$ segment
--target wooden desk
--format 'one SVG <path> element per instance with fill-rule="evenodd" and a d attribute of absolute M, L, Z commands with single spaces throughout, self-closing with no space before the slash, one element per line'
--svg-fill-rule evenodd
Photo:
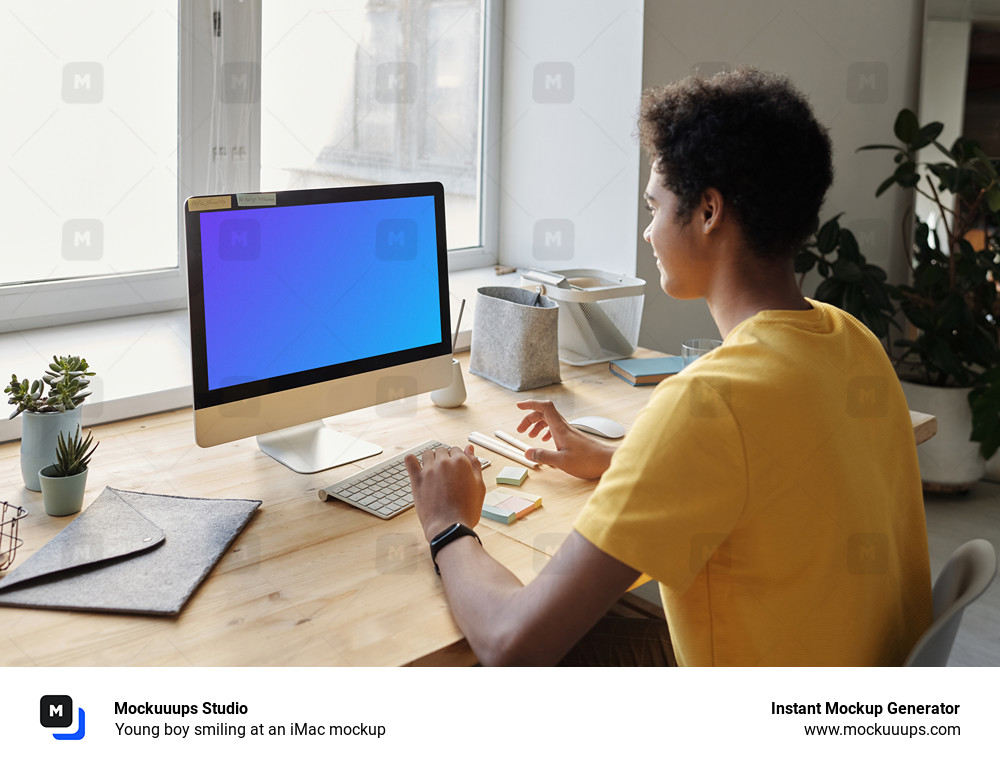
<path fill-rule="evenodd" d="M 93 428 L 101 443 L 91 467 L 85 507 L 107 486 L 175 495 L 263 499 L 263 506 L 176 619 L 0 607 L 0 665 L 243 666 L 266 665 L 386 665 L 470 663 L 474 659 L 450 614 L 417 519 L 411 511 L 386 522 L 337 502 L 321 502 L 316 490 L 358 469 L 356 464 L 312 475 L 298 475 L 259 452 L 253 438 L 204 450 L 194 445 L 191 411 L 181 410 Z M 464 446 L 469 430 L 513 429 L 520 417 L 512 403 L 525 398 L 466 373 L 469 403 L 455 410 L 437 410 L 426 395 L 333 418 L 336 427 L 383 446 L 385 457 L 431 438 Z M 529 489 L 544 496 L 544 508 L 509 527 L 484 520 L 479 529 L 485 547 L 524 581 L 531 580 L 569 531 L 576 513 L 594 485 L 545 468 L 532 473 Z M 530 392 L 531 397 L 553 399 L 567 416 L 598 413 L 630 424 L 653 389 L 631 387 L 610 374 L 605 363 L 584 368 L 563 367 L 564 384 Z M 39 495 L 23 488 L 19 467 L 19 442 L 0 445 L 0 498 L 30 510 L 19 529 L 23 543 L 14 566 L 21 564 L 74 518 L 47 517 Z M 492 454 L 493 464 L 485 473 L 488 488 L 507 460 Z M 934 418 L 914 416 L 918 435 L 926 433 Z"/>

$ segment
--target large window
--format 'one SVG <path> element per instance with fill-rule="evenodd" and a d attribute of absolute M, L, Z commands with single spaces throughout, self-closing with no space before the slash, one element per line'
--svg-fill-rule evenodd
<path fill-rule="evenodd" d="M 480 178 L 482 8 L 479 0 L 344 0 L 323 2 L 305 1 L 264 4 L 262 21 L 261 188 L 273 189 L 432 180 L 442 180 L 447 192 L 448 242 L 452 250 L 482 246 Z"/>
<path fill-rule="evenodd" d="M 235 0 L 129 3 L 30 2 L 6 2 L 0 38 L 5 116 L 0 133 L 4 226 L 0 231 L 0 331 L 87 318 L 182 307 L 185 291 L 180 203 L 192 194 L 440 179 L 445 186 L 452 268 L 495 262 L 495 196 L 488 187 L 491 118 L 498 118 L 498 84 L 485 77 L 499 37 L 488 20 L 501 12 L 496 3 L 479 0 L 316 0 L 312 2 Z"/>
<path fill-rule="evenodd" d="M 0 232 L 0 322 L 64 311 L 70 285 L 94 286 L 122 275 L 178 270 L 177 153 L 178 98 L 177 75 L 178 45 L 176 2 L 131 3 L 126 0 L 108 0 L 100 5 L 56 0 L 45 2 L 6 2 L 0 30 L 0 64 L 4 72 L 0 87 L 5 108 L 0 128 L 0 201 L 4 220 Z M 155 306 L 162 296 L 150 293 L 140 277 L 132 290 L 121 280 L 122 303 Z"/>

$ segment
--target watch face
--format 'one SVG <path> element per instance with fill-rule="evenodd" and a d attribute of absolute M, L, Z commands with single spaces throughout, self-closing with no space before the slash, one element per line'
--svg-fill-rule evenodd
<path fill-rule="evenodd" d="M 462 527 L 461 523 L 454 523 L 433 538 L 430 545 L 433 546 L 438 542 L 443 540 L 453 533 L 458 529 Z"/>

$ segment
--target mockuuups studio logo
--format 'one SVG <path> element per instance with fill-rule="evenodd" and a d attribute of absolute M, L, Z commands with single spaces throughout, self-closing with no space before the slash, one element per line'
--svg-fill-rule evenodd
<path fill-rule="evenodd" d="M 65 221 L 63 226 L 62 247 L 62 255 L 65 260 L 99 260 L 103 254 L 103 224 L 101 220 L 95 219 L 71 219 Z"/>
<path fill-rule="evenodd" d="M 375 563 L 377 572 L 381 574 L 407 574 L 416 572 L 419 559 L 424 550 L 420 545 L 415 534 L 408 533 L 394 533 L 379 536 L 376 541 Z"/>
<path fill-rule="evenodd" d="M 73 62 L 64 64 L 62 82 L 62 97 L 64 102 L 69 103 L 89 104 L 101 102 L 103 97 L 103 64 L 96 62 Z"/>
<path fill-rule="evenodd" d="M 254 261 L 260 259 L 261 247 L 261 229 L 259 220 L 236 218 L 223 221 L 219 228 L 219 256 L 222 261 Z"/>
<path fill-rule="evenodd" d="M 883 219 L 858 219 L 850 222 L 848 226 L 855 235 L 860 251 L 867 256 L 869 261 L 887 258 L 889 254 L 889 229 L 888 222 Z"/>
<path fill-rule="evenodd" d="M 888 98 L 888 65 L 883 62 L 853 62 L 848 66 L 847 81 L 847 101 L 854 103 L 885 103 Z"/>
<path fill-rule="evenodd" d="M 385 219 L 378 222 L 376 229 L 376 259 L 390 261 L 413 260 L 417 257 L 417 225 L 414 219 Z"/>
<path fill-rule="evenodd" d="M 889 552 L 888 539 L 886 535 L 881 533 L 857 533 L 849 536 L 847 543 L 847 569 L 849 573 L 856 575 L 880 575 L 888 572 Z"/>
<path fill-rule="evenodd" d="M 533 257 L 540 260 L 567 260 L 573 258 L 574 250 L 575 228 L 572 220 L 564 219 L 543 219 L 535 222 L 533 233 Z"/>
<path fill-rule="evenodd" d="M 543 62 L 535 65 L 533 79 L 533 100 L 538 103 L 569 103 L 573 101 L 575 85 L 574 68 L 570 62 Z"/>
<path fill-rule="evenodd" d="M 222 103 L 231 104 L 247 104 L 256 103 L 259 99 L 260 89 L 258 85 L 260 78 L 260 66 L 258 62 L 237 61 L 235 62 L 226 62 L 223 67 L 223 85 L 221 97 Z"/>
<path fill-rule="evenodd" d="M 416 415 L 418 387 L 416 378 L 412 376 L 404 376 L 388 375 L 379 378 L 376 383 L 376 399 L 378 403 L 375 407 L 377 417 L 411 417 Z"/>
<path fill-rule="evenodd" d="M 846 410 L 848 415 L 855 418 L 879 418 L 886 417 L 888 413 L 888 382 L 884 377 L 874 376 L 855 376 L 848 381 Z"/>
<path fill-rule="evenodd" d="M 67 695 L 45 695 L 40 698 L 40 725 L 46 728 L 66 729 L 72 726 L 74 715 L 72 698 Z M 61 732 L 53 733 L 53 737 L 58 740 L 81 740 L 85 734 L 85 711 L 80 707 L 77 711 L 77 723 L 75 732 Z"/>
<path fill-rule="evenodd" d="M 378 65 L 376 69 L 376 100 L 380 103 L 414 103 L 417 95 L 417 68 L 415 64 L 410 62 L 396 61 L 398 62 L 385 62 Z"/>

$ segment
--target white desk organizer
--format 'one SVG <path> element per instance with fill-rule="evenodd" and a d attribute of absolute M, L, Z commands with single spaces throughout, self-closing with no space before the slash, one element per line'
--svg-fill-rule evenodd
<path fill-rule="evenodd" d="M 643 306 L 645 281 L 639 278 L 620 275 L 593 269 L 575 269 L 552 271 L 533 269 L 521 273 L 521 287 L 541 291 L 546 296 L 555 300 L 560 306 L 558 328 L 560 361 L 577 366 L 631 357 L 637 346 Z"/>

